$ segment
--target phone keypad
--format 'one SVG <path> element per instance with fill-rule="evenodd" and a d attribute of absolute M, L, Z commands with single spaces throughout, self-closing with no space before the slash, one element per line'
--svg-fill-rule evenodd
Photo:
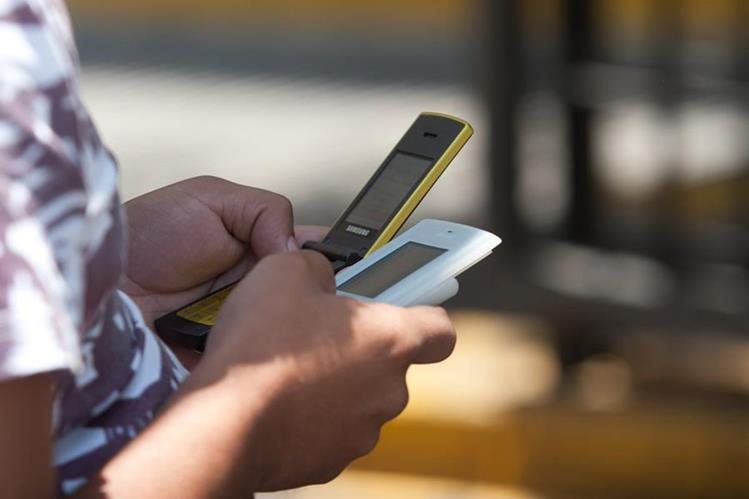
<path fill-rule="evenodd" d="M 213 326 L 217 319 L 219 312 L 224 301 L 233 289 L 235 285 L 231 285 L 178 311 L 177 315 L 182 318 L 188 320 L 208 326 Z"/>

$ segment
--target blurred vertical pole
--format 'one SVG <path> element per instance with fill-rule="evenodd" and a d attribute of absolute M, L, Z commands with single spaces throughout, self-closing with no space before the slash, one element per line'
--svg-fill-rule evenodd
<path fill-rule="evenodd" d="M 749 96 L 746 89 L 749 85 L 749 37 L 747 31 L 747 22 L 749 22 L 749 3 L 745 0 L 734 0 L 732 4 L 734 12 L 732 30 L 732 41 L 736 44 L 735 51 L 736 56 L 735 63 L 735 70 L 740 90 L 737 97 L 739 107 L 745 110 L 749 109 Z M 749 196 L 744 195 L 745 190 L 749 185 L 748 181 L 736 182 L 731 194 L 737 198 L 732 204 L 738 211 L 735 219 L 740 225 L 744 232 L 749 231 Z M 749 177 L 749 158 L 745 155 L 742 159 L 742 171 L 738 172 L 737 178 Z M 745 268 L 749 268 L 749 253 L 745 253 L 741 262 Z"/>
<path fill-rule="evenodd" d="M 519 59 L 518 6 L 516 1 L 512 0 L 497 1 L 487 0 L 483 3 L 486 15 L 486 41 L 485 48 L 486 72 L 486 93 L 490 118 L 490 176 L 491 182 L 490 205 L 493 229 L 504 238 L 505 252 L 511 253 L 523 244 L 522 240 L 523 234 L 515 200 L 517 180 L 517 143 L 518 135 L 516 119 L 517 104 L 520 97 L 520 77 L 521 65 Z"/>
<path fill-rule="evenodd" d="M 651 97 L 665 117 L 672 120 L 676 117 L 679 106 L 684 102 L 686 85 L 684 72 L 685 58 L 685 4 L 683 0 L 662 0 L 653 4 L 653 18 L 656 28 L 652 52 L 655 78 L 652 79 Z M 653 232 L 651 230 L 651 241 L 655 239 L 656 247 L 652 248 L 653 254 L 674 271 L 673 277 L 679 281 L 678 290 L 686 289 L 687 271 L 684 265 L 685 244 L 687 240 L 685 236 L 685 203 L 683 190 L 681 186 L 682 174 L 679 167 L 679 152 L 685 148 L 681 136 L 677 136 L 666 156 L 667 160 L 663 166 L 667 171 L 664 184 L 661 188 L 661 196 L 666 202 L 659 213 L 654 213 L 657 223 Z"/>
<path fill-rule="evenodd" d="M 745 0 L 734 0 L 732 3 L 734 14 L 733 18 L 734 23 L 731 27 L 731 39 L 735 46 L 735 74 L 741 88 L 746 89 L 749 84 L 749 37 L 747 31 L 747 23 L 749 23 L 749 3 Z M 742 107 L 747 104 L 747 94 L 745 90 L 739 97 Z"/>
<path fill-rule="evenodd" d="M 570 203 L 562 231 L 571 240 L 582 243 L 590 243 L 593 236 L 594 222 L 594 199 L 591 157 L 591 109 L 582 102 L 577 87 L 577 76 L 582 65 L 591 59 L 592 33 L 592 15 L 590 2 L 586 0 L 568 0 L 562 3 L 562 26 L 563 54 L 565 65 L 563 83 L 567 116 L 570 169 Z"/>

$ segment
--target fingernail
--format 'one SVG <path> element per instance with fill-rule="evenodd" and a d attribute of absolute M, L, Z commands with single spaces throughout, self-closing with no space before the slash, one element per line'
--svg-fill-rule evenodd
<path fill-rule="evenodd" d="M 296 251 L 300 249 L 295 238 L 296 237 L 290 236 L 288 240 L 287 241 L 287 247 L 288 251 Z"/>

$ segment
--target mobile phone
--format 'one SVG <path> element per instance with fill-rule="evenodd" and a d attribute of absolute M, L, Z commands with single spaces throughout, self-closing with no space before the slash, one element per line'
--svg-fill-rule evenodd
<path fill-rule="evenodd" d="M 329 259 L 334 270 L 338 271 L 355 263 L 378 249 L 392 239 L 473 133 L 472 127 L 464 120 L 443 114 L 426 112 L 420 114 L 323 239 L 305 243 L 304 248 L 319 251 Z M 159 332 L 201 352 L 211 327 L 215 324 L 221 305 L 235 284 L 231 284 L 156 320 L 155 325 Z"/>
<path fill-rule="evenodd" d="M 455 295 L 459 289 L 455 277 L 490 254 L 501 242 L 500 238 L 489 232 L 466 225 L 426 218 L 369 256 L 338 273 L 336 277 L 337 294 L 354 298 L 363 301 L 374 301 L 403 306 L 422 304 L 437 305 Z"/>
<path fill-rule="evenodd" d="M 469 123 L 454 117 L 433 113 L 422 113 L 413 124 L 336 222 L 321 242 L 309 242 L 306 247 L 318 250 L 328 255 L 336 270 L 349 265 L 375 251 L 392 239 L 473 133 Z"/>

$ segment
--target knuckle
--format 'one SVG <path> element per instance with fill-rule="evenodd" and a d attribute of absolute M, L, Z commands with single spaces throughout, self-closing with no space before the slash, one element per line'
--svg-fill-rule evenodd
<path fill-rule="evenodd" d="M 388 358 L 394 358 L 398 357 L 403 343 L 399 337 L 400 323 L 398 316 L 389 310 L 389 306 L 380 304 L 362 303 L 352 300 L 351 309 L 352 315 L 361 321 L 363 332 L 368 343 L 374 351 L 381 357 Z"/>
<path fill-rule="evenodd" d="M 314 275 L 313 269 L 311 268 L 309 260 L 297 252 L 295 253 L 288 254 L 288 258 L 281 263 L 288 271 L 293 272 L 298 275 L 308 277 L 306 276 Z"/>
<path fill-rule="evenodd" d="M 444 330 L 442 333 L 442 335 L 448 355 L 452 352 L 456 345 L 457 339 L 457 334 L 454 325 L 445 312 L 444 312 L 446 319 Z"/>
<path fill-rule="evenodd" d="M 293 209 L 292 203 L 289 198 L 277 193 L 269 191 L 264 191 L 266 199 L 265 200 L 265 204 L 273 209 L 283 213 L 292 213 Z"/>
<path fill-rule="evenodd" d="M 257 267 L 270 268 L 276 275 L 280 276 L 288 274 L 297 275 L 307 271 L 307 266 L 303 258 L 294 253 L 279 253 L 269 255 L 259 261 Z"/>
<path fill-rule="evenodd" d="M 447 335 L 446 344 L 447 349 L 449 354 L 451 354 L 455 347 L 457 342 L 457 336 L 456 331 L 452 325 Z"/>
<path fill-rule="evenodd" d="M 309 250 L 304 250 L 297 253 L 305 263 L 309 272 L 317 276 L 320 281 L 328 287 L 334 288 L 335 277 L 331 266 L 326 257 L 315 251 Z"/>
<path fill-rule="evenodd" d="M 320 255 L 310 251 L 297 251 L 299 252 L 283 253 L 270 255 L 262 259 L 261 263 L 266 262 L 278 279 L 290 279 L 296 281 L 297 285 L 309 291 L 320 289 L 330 292 L 334 291 L 335 287 L 334 275 L 330 266 L 326 259 Z M 310 287 L 310 283 L 316 286 Z"/>
<path fill-rule="evenodd" d="M 259 268 L 264 267 L 282 267 L 283 269 L 284 264 L 291 264 L 292 260 L 286 257 L 291 255 L 284 254 L 280 253 L 274 253 L 276 254 L 271 254 L 259 260 L 255 267 Z"/>
<path fill-rule="evenodd" d="M 404 315 L 404 308 L 385 303 L 370 303 L 366 305 L 371 311 L 372 314 L 380 318 L 381 318 L 380 323 L 383 324 L 383 332 L 393 332 L 401 329 L 406 323 Z"/>
<path fill-rule="evenodd" d="M 207 174 L 203 174 L 192 178 L 190 181 L 202 185 L 200 186 L 213 185 L 228 183 L 228 181 L 216 176 Z"/>
<path fill-rule="evenodd" d="M 309 484 L 315 484 L 319 485 L 327 483 L 338 477 L 349 463 L 348 462 L 335 465 L 330 465 L 321 469 L 312 477 L 308 480 Z"/>
<path fill-rule="evenodd" d="M 410 364 L 414 355 L 415 345 L 410 341 L 406 341 L 396 333 L 387 338 L 388 343 L 386 345 L 391 359 L 399 366 Z"/>
<path fill-rule="evenodd" d="M 448 314 L 447 310 L 443 307 L 435 307 L 436 310 L 439 315 L 444 319 L 448 321 L 450 320 L 449 314 Z"/>
<path fill-rule="evenodd" d="M 441 307 L 432 307 L 429 311 L 435 320 L 431 323 L 432 332 L 442 341 L 449 342 L 454 342 L 456 334 L 453 323 L 446 310 Z"/>
<path fill-rule="evenodd" d="M 452 322 L 446 309 L 442 307 L 432 307 L 431 309 L 432 313 L 437 321 L 441 324 L 444 329 L 452 330 Z"/>
<path fill-rule="evenodd" d="M 404 379 L 399 392 L 398 405 L 399 409 L 398 414 L 400 414 L 407 406 L 410 400 L 410 396 L 408 388 Z"/>
<path fill-rule="evenodd" d="M 387 414 L 387 419 L 391 419 L 394 418 L 403 412 L 407 406 L 409 401 L 409 392 L 405 380 L 401 380 L 398 387 L 393 392 L 389 410 Z"/>
<path fill-rule="evenodd" d="M 332 276 L 332 268 L 329 263 L 326 257 L 320 253 L 313 250 L 306 249 L 299 252 L 298 253 L 308 265 L 313 267 L 320 266 L 327 270 L 329 269 Z"/>
<path fill-rule="evenodd" d="M 351 317 L 356 315 L 364 304 L 352 298 L 344 296 L 336 296 L 337 303 L 339 303 L 343 313 L 347 317 Z"/>
<path fill-rule="evenodd" d="M 373 451 L 379 441 L 380 433 L 380 427 L 379 425 L 369 431 L 364 432 L 357 441 L 353 451 L 353 456 L 354 458 L 366 455 Z"/>
<path fill-rule="evenodd" d="M 383 331 L 383 340 L 388 342 L 391 355 L 399 364 L 408 363 L 416 346 L 413 340 L 413 336 L 409 331 L 416 326 L 410 321 L 406 310 L 393 307 L 390 313 L 391 318 L 389 322 L 389 327 Z"/>

